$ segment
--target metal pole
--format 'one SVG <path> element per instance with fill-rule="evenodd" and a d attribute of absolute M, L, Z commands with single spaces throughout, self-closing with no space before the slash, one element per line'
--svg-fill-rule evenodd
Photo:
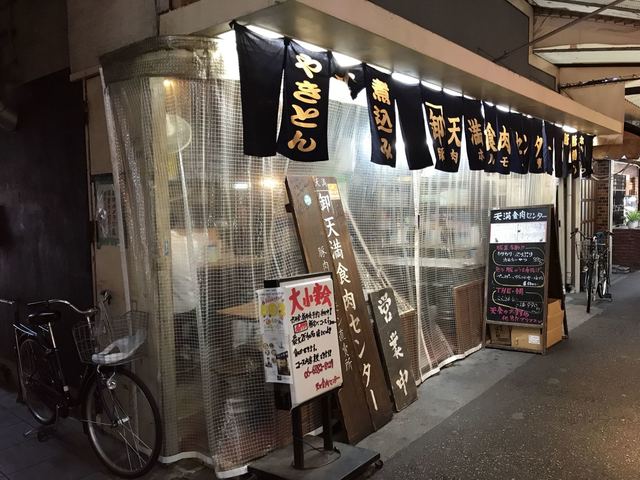
<path fill-rule="evenodd" d="M 302 419 L 300 407 L 294 407 L 291 412 L 292 420 L 293 440 L 294 460 L 293 465 L 295 469 L 304 469 L 304 451 L 303 438 Z"/>
<path fill-rule="evenodd" d="M 331 415 L 331 391 L 321 398 L 322 406 L 322 418 L 323 430 L 324 450 L 329 451 L 333 450 L 333 437 Z"/>
<path fill-rule="evenodd" d="M 599 14 L 603 11 L 623 2 L 625 0 L 615 0 L 610 3 L 599 8 L 579 18 L 577 18 L 564 25 L 530 41 L 504 53 L 504 54 L 494 60 L 496 63 L 501 61 L 510 56 L 517 51 L 530 46 L 554 35 L 579 23 Z"/>

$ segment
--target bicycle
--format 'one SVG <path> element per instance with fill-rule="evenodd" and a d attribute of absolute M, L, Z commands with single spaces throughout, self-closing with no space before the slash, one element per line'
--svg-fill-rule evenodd
<path fill-rule="evenodd" d="M 576 229 L 571 234 L 571 238 L 575 240 L 576 233 L 580 235 L 580 244 L 576 243 L 578 250 L 580 259 L 583 264 L 582 271 L 585 275 L 585 279 L 584 286 L 587 293 L 587 305 L 586 312 L 590 313 L 591 304 L 596 294 L 602 299 L 606 299 L 612 302 L 612 296 L 609 291 L 610 285 L 609 260 L 608 261 L 609 250 L 608 239 L 614 235 L 609 231 L 600 231 L 595 233 L 590 237 L 582 233 L 580 230 Z"/>
<path fill-rule="evenodd" d="M 43 441 L 47 438 L 47 431 L 61 418 L 68 418 L 73 409 L 80 409 L 78 416 L 92 448 L 99 459 L 112 473 L 125 478 L 137 478 L 151 470 L 159 456 L 163 435 L 158 407 L 148 388 L 137 375 L 125 367 L 141 355 L 142 346 L 146 338 L 146 315 L 142 312 L 129 312 L 115 322 L 109 317 L 106 305 L 110 297 L 104 292 L 98 307 L 82 310 L 67 301 L 55 299 L 29 303 L 25 306 L 30 312 L 24 321 L 20 321 L 20 310 L 18 302 L 0 299 L 0 302 L 14 307 L 14 329 L 20 396 L 33 416 L 43 427 L 37 430 L 38 440 Z M 77 395 L 73 395 L 65 377 L 53 328 L 54 324 L 62 318 L 55 306 L 63 306 L 85 318 L 73 326 L 72 331 L 79 357 L 84 366 Z"/>

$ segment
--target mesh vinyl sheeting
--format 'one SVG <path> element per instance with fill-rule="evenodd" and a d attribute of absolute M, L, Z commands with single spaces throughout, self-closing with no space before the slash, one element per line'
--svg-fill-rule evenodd
<path fill-rule="evenodd" d="M 336 176 L 350 224 L 354 248 L 366 292 L 388 286 L 394 287 L 402 313 L 413 311 L 417 327 L 411 339 L 419 382 L 463 352 L 457 344 L 452 288 L 483 278 L 489 208 L 499 206 L 553 203 L 555 181 L 546 175 L 504 176 L 467 171 L 464 154 L 459 174 L 447 174 L 430 169 L 412 173 L 402 163 L 396 170 L 371 164 L 367 113 L 362 96 L 355 102 L 344 100 L 346 87 L 336 82 L 332 87 L 328 133 L 330 161 L 310 164 L 293 163 L 283 157 L 259 158 L 243 156 L 240 94 L 235 47 L 231 40 L 212 40 L 207 50 L 201 40 L 173 42 L 157 39 L 135 49 L 117 53 L 103 62 L 107 113 L 126 238 L 127 275 L 133 308 L 150 312 L 150 354 L 137 369 L 152 386 L 160 403 L 166 431 L 165 458 L 190 451 L 210 461 L 218 472 L 228 472 L 290 440 L 289 415 L 275 410 L 273 395 L 262 374 L 259 331 L 254 312 L 254 291 L 262 287 L 264 279 L 288 277 L 306 273 L 291 217 L 285 210 L 286 196 L 284 181 L 286 174 Z"/>

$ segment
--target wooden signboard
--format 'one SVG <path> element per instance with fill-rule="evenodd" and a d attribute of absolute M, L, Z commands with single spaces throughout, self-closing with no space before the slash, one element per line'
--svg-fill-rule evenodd
<path fill-rule="evenodd" d="M 340 408 L 341 420 L 350 443 L 357 443 L 374 431 L 364 388 L 360 380 L 360 374 L 353 360 L 356 356 L 350 336 L 348 323 L 345 317 L 344 307 L 342 301 L 337 301 L 335 307 L 343 377 L 343 385 L 337 395 Z M 287 189 L 290 202 L 289 206 L 294 218 L 297 232 L 308 272 L 332 271 L 331 266 L 326 259 L 326 252 L 329 252 L 329 244 L 324 233 L 323 223 L 315 193 L 312 177 L 303 177 L 307 180 L 297 180 L 292 186 L 287 181 Z M 340 300 L 341 296 L 335 295 Z"/>
<path fill-rule="evenodd" d="M 411 366 L 411 362 L 401 326 L 395 295 L 392 288 L 386 288 L 369 294 L 376 330 L 376 336 L 385 368 L 386 378 L 391 390 L 396 411 L 401 411 L 417 399 L 417 390 Z"/>
<path fill-rule="evenodd" d="M 350 238 L 349 232 L 335 179 L 330 177 L 287 176 L 286 184 L 300 242 L 309 271 L 333 271 L 337 299 L 336 310 L 343 365 L 344 385 L 339 394 L 341 405 L 349 409 L 342 412 L 347 430 L 349 430 L 347 423 L 351 423 L 352 431 L 349 438 L 357 438 L 356 432 L 362 431 L 362 414 L 367 413 L 370 419 L 369 427 L 379 429 L 392 418 L 392 406 L 374 336 Z M 355 396 L 356 387 L 352 384 L 355 380 L 364 393 L 365 409 L 361 403 L 362 396 Z M 357 379 L 348 375 L 355 371 Z M 354 412 L 356 406 L 364 411 Z M 360 420 L 350 417 L 357 414 Z M 347 387 L 351 389 L 351 393 L 344 391 Z"/>
<path fill-rule="evenodd" d="M 502 325 L 508 328 L 504 331 L 512 332 L 513 328 L 530 328 L 532 343 L 529 348 L 518 347 L 507 342 L 491 342 L 486 345 L 490 347 L 532 351 L 546 353 L 547 343 L 547 326 L 548 303 L 550 299 L 559 299 L 564 313 L 564 294 L 562 288 L 557 236 L 557 226 L 552 205 L 497 209 L 491 210 L 488 256 L 485 287 L 485 326 L 482 334 L 486 336 L 486 325 Z M 567 336 L 566 315 L 562 318 L 563 336 Z"/>

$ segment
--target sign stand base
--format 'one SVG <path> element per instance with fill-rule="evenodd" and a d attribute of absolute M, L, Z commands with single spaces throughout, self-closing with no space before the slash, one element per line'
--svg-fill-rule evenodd
<path fill-rule="evenodd" d="M 355 479 L 367 470 L 370 465 L 379 461 L 380 455 L 376 452 L 342 443 L 333 441 L 331 414 L 331 391 L 321 396 L 323 433 L 322 438 L 311 436 L 303 437 L 302 420 L 300 405 L 291 410 L 293 438 L 293 461 L 291 457 L 292 447 L 284 447 L 252 463 L 249 467 L 249 472 L 254 473 L 260 480 L 316 480 L 333 479 L 338 480 Z"/>
<path fill-rule="evenodd" d="M 334 450 L 330 451 L 323 450 L 323 442 L 321 438 L 308 436 L 303 440 L 307 446 L 305 453 L 305 469 L 298 469 L 293 466 L 291 455 L 291 447 L 282 448 L 252 463 L 249 467 L 249 472 L 253 473 L 261 480 L 325 480 L 329 479 L 342 480 L 354 479 L 361 475 L 373 464 L 380 461 L 380 453 L 338 442 L 334 442 Z M 314 468 L 311 464 L 324 463 L 321 467 Z"/>

